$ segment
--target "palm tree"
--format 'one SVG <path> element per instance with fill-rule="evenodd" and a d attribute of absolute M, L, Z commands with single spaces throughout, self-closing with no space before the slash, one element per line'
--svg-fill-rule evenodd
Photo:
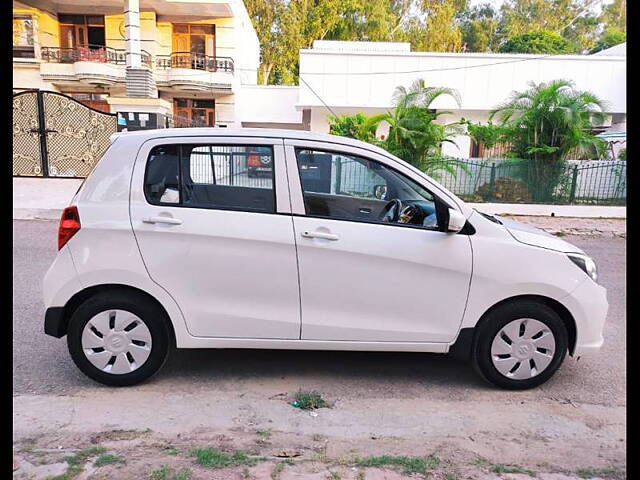
<path fill-rule="evenodd" d="M 529 187 L 535 201 L 550 201 L 565 169 L 568 152 L 577 152 L 580 156 L 595 151 L 599 157 L 605 148 L 605 142 L 591 133 L 594 127 L 603 123 L 606 117 L 603 112 L 605 107 L 604 102 L 590 92 L 576 90 L 574 84 L 567 80 L 556 80 L 548 83 L 530 83 L 530 88 L 523 92 L 514 92 L 507 101 L 499 105 L 491 112 L 490 119 L 497 118 L 506 130 L 511 147 L 510 156 L 525 160 L 521 174 L 522 178 Z"/>
<path fill-rule="evenodd" d="M 375 144 L 379 143 L 376 137 L 376 132 L 381 122 L 386 118 L 386 114 L 380 114 L 371 116 L 367 116 L 361 113 L 350 116 L 346 115 L 340 116 L 329 116 L 328 118 L 330 125 L 330 134 L 353 138 L 370 143 Z"/>
<path fill-rule="evenodd" d="M 461 102 L 457 90 L 443 87 L 427 87 L 423 79 L 415 80 L 408 89 L 399 85 L 394 91 L 392 98 L 393 109 L 389 112 L 368 117 L 360 113 L 352 116 L 329 116 L 330 133 L 354 138 L 378 145 L 393 154 L 431 175 L 437 177 L 444 170 L 455 176 L 455 160 L 442 158 L 441 147 L 444 142 L 456 143 L 451 139 L 454 135 L 462 133 L 461 123 L 441 124 L 434 123 L 438 117 L 452 112 L 441 111 L 437 112 L 431 108 L 434 101 L 441 96 L 450 95 L 459 106 Z M 389 125 L 389 134 L 385 140 L 378 140 L 375 135 L 379 126 L 385 120 Z"/>
<path fill-rule="evenodd" d="M 427 87 L 423 79 L 418 79 L 407 89 L 402 86 L 396 88 L 392 98 L 393 110 L 387 113 L 384 119 L 390 126 L 388 136 L 383 145 L 389 152 L 410 163 L 431 175 L 437 175 L 439 171 L 444 170 L 454 173 L 454 167 L 451 162 L 443 159 L 441 153 L 441 147 L 444 142 L 456 143 L 452 140 L 453 135 L 461 133 L 460 123 L 444 124 L 438 124 L 434 122 L 440 116 L 451 112 L 441 111 L 437 112 L 431 108 L 434 101 L 443 95 L 447 95 L 453 98 L 459 106 L 461 102 L 458 93 L 454 89 L 443 87 Z"/>

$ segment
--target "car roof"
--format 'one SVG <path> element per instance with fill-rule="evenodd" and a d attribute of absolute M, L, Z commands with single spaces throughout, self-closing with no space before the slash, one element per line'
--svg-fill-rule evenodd
<path fill-rule="evenodd" d="M 138 143 L 143 143 L 148 140 L 159 138 L 205 136 L 212 137 L 245 137 L 276 138 L 327 142 L 363 148 L 388 156 L 390 153 L 372 144 L 346 137 L 300 130 L 257 128 L 226 128 L 205 127 L 201 128 L 172 128 L 141 130 L 130 132 L 120 132 L 111 136 L 112 143 L 116 138 L 129 139 Z"/>

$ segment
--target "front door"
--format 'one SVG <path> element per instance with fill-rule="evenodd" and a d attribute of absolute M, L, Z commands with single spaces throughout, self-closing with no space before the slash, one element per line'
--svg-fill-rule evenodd
<path fill-rule="evenodd" d="M 275 162 L 275 171 L 284 171 L 282 142 L 271 139 L 222 139 L 213 137 L 189 138 L 148 141 L 141 150 L 135 166 L 130 210 L 133 229 L 145 264 L 151 279 L 162 287 L 175 299 L 184 315 L 190 335 L 202 337 L 277 339 L 298 339 L 300 334 L 299 296 L 296 255 L 286 176 L 254 179 L 247 176 L 247 158 L 258 144 Z"/>
<path fill-rule="evenodd" d="M 440 232 L 437 205 L 439 201 L 431 192 L 402 172 L 403 165 L 397 164 L 392 168 L 373 153 L 342 146 L 347 152 L 328 148 L 322 145 L 288 140 L 286 150 L 289 169 L 296 173 L 288 177 L 292 188 L 292 199 L 300 278 L 302 325 L 302 339 L 380 342 L 451 342 L 457 334 L 465 307 L 471 277 L 472 259 L 469 235 Z"/>

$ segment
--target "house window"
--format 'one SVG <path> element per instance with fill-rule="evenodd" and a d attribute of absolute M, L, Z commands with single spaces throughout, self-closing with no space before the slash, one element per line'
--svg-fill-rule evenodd
<path fill-rule="evenodd" d="M 60 47 L 69 49 L 79 47 L 88 47 L 94 49 L 106 47 L 104 21 L 104 16 L 96 15 L 78 15 L 60 14 L 58 18 L 60 25 Z"/>
<path fill-rule="evenodd" d="M 186 53 L 198 56 L 203 56 L 203 55 L 215 57 L 215 25 L 203 24 L 173 24 L 173 53 Z"/>
<path fill-rule="evenodd" d="M 108 95 L 106 94 L 95 93 L 73 92 L 62 92 L 65 94 L 73 98 L 83 104 L 89 107 L 106 113 L 110 113 L 110 107 L 107 101 Z"/>
<path fill-rule="evenodd" d="M 34 27 L 32 16 L 13 16 L 13 57 L 34 58 Z"/>
<path fill-rule="evenodd" d="M 198 99 L 176 98 L 174 101 L 174 127 L 206 127 L 215 125 L 215 101 L 212 99 Z"/>

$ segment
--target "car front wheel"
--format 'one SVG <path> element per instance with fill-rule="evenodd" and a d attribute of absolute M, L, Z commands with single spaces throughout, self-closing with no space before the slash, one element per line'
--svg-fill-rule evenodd
<path fill-rule="evenodd" d="M 83 373 L 101 383 L 112 386 L 125 386 L 140 383 L 155 374 L 166 361 L 169 344 L 166 314 L 158 305 L 144 297 L 123 291 L 112 291 L 98 294 L 88 299 L 77 308 L 70 319 L 67 335 L 68 348 L 74 362 Z"/>
<path fill-rule="evenodd" d="M 475 368 L 489 382 L 500 387 L 510 389 L 529 389 L 540 385 L 550 379 L 562 363 L 568 348 L 568 335 L 564 323 L 555 311 L 546 305 L 532 301 L 522 301 L 499 306 L 488 314 L 477 328 L 473 352 L 473 360 Z"/>

